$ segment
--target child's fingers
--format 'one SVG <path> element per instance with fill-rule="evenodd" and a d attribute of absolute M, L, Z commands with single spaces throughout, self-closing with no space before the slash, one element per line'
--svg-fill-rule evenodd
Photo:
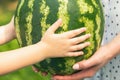
<path fill-rule="evenodd" d="M 62 23 L 62 19 L 59 19 L 53 24 L 52 25 L 50 28 L 48 28 L 47 32 L 52 32 L 53 33 L 59 28 Z"/>
<path fill-rule="evenodd" d="M 81 51 L 77 52 L 70 52 L 65 55 L 66 56 L 70 57 L 74 57 L 79 56 L 85 54 Z"/>
<path fill-rule="evenodd" d="M 32 67 L 32 68 L 34 72 L 38 72 L 41 71 L 37 68 L 33 66 Z"/>
<path fill-rule="evenodd" d="M 80 50 L 90 45 L 90 42 L 86 42 L 78 45 L 75 45 L 71 47 L 70 46 L 70 51 L 75 51 Z"/>
<path fill-rule="evenodd" d="M 82 42 L 89 38 L 90 38 L 91 35 L 89 34 L 88 34 L 78 37 L 70 39 L 71 43 L 73 44 L 77 44 Z"/>
<path fill-rule="evenodd" d="M 49 74 L 45 72 L 40 73 L 43 75 L 41 76 L 47 76 Z"/>
<path fill-rule="evenodd" d="M 68 38 L 72 38 L 86 31 L 86 28 L 81 28 L 80 29 L 72 30 L 64 33 L 62 34 Z"/>

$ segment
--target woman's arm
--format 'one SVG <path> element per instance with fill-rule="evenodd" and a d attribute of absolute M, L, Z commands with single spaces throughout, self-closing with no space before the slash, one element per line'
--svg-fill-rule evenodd
<path fill-rule="evenodd" d="M 2 26 L 0 26 L 0 45 L 4 44 L 5 43 L 10 41 L 16 37 L 14 26 L 14 20 L 13 17 L 9 24 Z"/>
<path fill-rule="evenodd" d="M 98 49 L 92 57 L 87 60 L 81 61 L 77 63 L 73 66 L 73 69 L 78 70 L 80 70 L 80 72 L 70 75 L 63 76 L 57 75 L 52 78 L 55 80 L 80 80 L 84 78 L 86 78 L 93 77 L 99 69 L 100 69 L 105 65 L 112 59 L 116 56 L 120 54 L 120 34 L 116 36 L 112 41 L 105 45 L 104 45 Z"/>

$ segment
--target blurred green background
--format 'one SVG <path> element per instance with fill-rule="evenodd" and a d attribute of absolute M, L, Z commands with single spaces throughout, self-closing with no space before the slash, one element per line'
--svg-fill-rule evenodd
<path fill-rule="evenodd" d="M 43 80 L 41 79 L 40 78 L 39 74 L 34 72 L 31 67 L 30 65 L 29 67 L 27 67 L 23 69 L 13 72 L 3 76 L 0 76 L 0 80 Z M 0 26 L 3 25 L 8 24 L 11 19 L 11 18 L 14 14 L 16 8 L 17 2 L 17 0 L 0 0 Z M 19 47 L 16 40 L 14 40 L 4 45 L 0 46 L 0 52 L 5 51 L 11 50 L 19 48 Z M 7 69 L 7 66 L 6 67 Z"/>

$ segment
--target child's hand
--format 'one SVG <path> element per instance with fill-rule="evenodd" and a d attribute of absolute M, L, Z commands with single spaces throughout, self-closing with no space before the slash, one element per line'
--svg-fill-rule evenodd
<path fill-rule="evenodd" d="M 74 37 L 80 34 L 85 31 L 86 31 L 86 28 L 83 28 L 79 29 L 66 32 L 65 32 L 61 34 L 55 34 L 55 32 L 61 24 L 62 22 L 62 20 L 60 19 L 54 23 L 46 32 L 39 43 L 46 49 L 46 52 L 43 54 L 45 54 L 45 58 L 58 57 L 66 57 L 77 56 L 85 54 L 82 52 L 84 51 L 80 51 L 76 52 L 74 51 L 80 50 L 90 45 L 90 43 L 88 42 L 81 43 L 90 37 L 90 34 L 88 34 L 78 37 Z"/>
<path fill-rule="evenodd" d="M 16 38 L 16 35 L 14 25 L 14 16 L 9 23 L 5 25 L 1 26 L 0 27 L 0 45 L 4 44 Z"/>

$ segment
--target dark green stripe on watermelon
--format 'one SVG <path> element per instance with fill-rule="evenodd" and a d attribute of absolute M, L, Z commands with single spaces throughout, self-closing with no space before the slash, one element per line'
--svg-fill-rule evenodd
<path fill-rule="evenodd" d="M 51 24 L 52 23 L 53 24 L 58 18 L 57 14 L 59 6 L 59 4 L 57 0 L 52 0 L 54 1 L 48 0 L 46 0 L 46 4 L 49 8 L 49 12 L 50 11 L 47 17 L 47 21 L 46 19 L 47 24 Z"/>
<path fill-rule="evenodd" d="M 19 0 L 19 2 L 18 3 L 19 5 L 17 7 L 19 8 L 17 11 L 18 14 L 17 13 L 15 18 L 15 23 L 17 24 L 18 27 L 16 28 L 16 31 L 18 34 L 17 34 L 17 37 L 19 35 L 19 39 L 21 39 L 21 41 L 20 40 L 18 40 L 19 41 L 20 46 L 26 46 L 27 45 L 27 42 L 26 42 L 25 37 L 27 36 L 25 35 L 25 28 L 20 26 L 24 26 L 26 24 L 26 22 L 21 22 L 23 20 L 22 17 L 27 17 L 23 15 L 24 14 L 24 12 L 22 12 L 19 9 L 22 9 L 23 8 L 28 10 L 27 8 L 24 8 L 26 5 L 23 5 L 28 3 L 27 1 L 22 4 L 22 1 L 21 0 Z M 20 15 L 21 17 L 19 17 Z M 17 32 L 20 31 L 20 32 Z M 21 15 L 22 14 L 22 16 Z M 22 23 L 20 24 L 20 23 Z M 18 12 L 19 12 L 19 13 Z M 19 14 L 19 15 L 18 15 Z M 22 19 L 22 20 L 21 19 Z M 18 24 L 17 23 L 18 23 Z"/>
<path fill-rule="evenodd" d="M 69 17 L 70 17 L 70 20 L 68 26 L 69 26 L 68 29 L 71 30 L 75 29 L 76 27 L 76 29 L 82 27 L 84 27 L 84 24 L 79 22 L 79 19 L 81 16 L 79 11 L 80 9 L 77 4 L 77 0 L 72 1 L 74 0 L 69 0 L 68 5 L 68 9 L 67 9 Z M 73 10 L 70 9 L 73 8 Z M 74 15 L 75 14 L 77 15 Z M 77 23 L 77 24 L 76 25 L 76 23 Z"/>
<path fill-rule="evenodd" d="M 103 10 L 102 6 L 100 5 L 102 5 L 100 1 L 101 0 L 97 0 L 97 1 L 99 8 L 99 16 L 101 17 L 101 21 L 103 22 L 100 23 L 101 27 L 104 26 L 105 21 L 104 18 L 104 14 L 100 14 L 103 13 L 104 13 Z M 101 36 L 101 40 L 102 40 L 103 32 L 104 32 L 104 28 L 101 28 L 100 32 L 99 30 L 99 35 Z"/>
<path fill-rule="evenodd" d="M 31 36 L 33 37 L 32 42 L 32 44 L 37 43 L 39 40 L 40 42 L 40 40 L 42 36 L 42 27 L 39 25 L 41 25 L 40 20 L 41 22 L 41 17 L 43 17 L 43 14 L 40 13 L 40 8 L 38 7 L 42 4 L 39 4 L 43 2 L 40 0 L 35 0 L 33 4 L 35 4 L 33 7 L 33 11 L 32 15 L 33 13 L 32 26 L 34 26 L 33 30 L 32 28 Z M 37 35 L 37 36 L 36 37 L 36 35 Z"/>

